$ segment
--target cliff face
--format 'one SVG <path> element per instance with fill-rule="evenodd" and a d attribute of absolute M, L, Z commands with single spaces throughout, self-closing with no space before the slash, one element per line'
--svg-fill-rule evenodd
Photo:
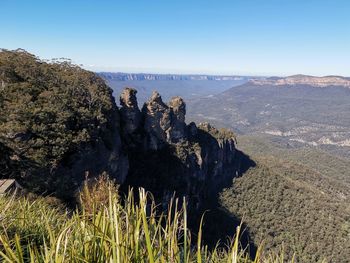
<path fill-rule="evenodd" d="M 0 158 L 0 177 L 15 177 L 25 186 L 38 193 L 53 193 L 62 198 L 70 198 L 83 181 L 87 172 L 93 177 L 105 171 L 125 188 L 129 186 L 141 186 L 147 188 L 165 205 L 175 190 L 179 196 L 188 196 L 193 207 L 199 207 L 222 186 L 231 181 L 232 177 L 240 173 L 240 155 L 235 147 L 234 136 L 231 132 L 218 130 L 207 124 L 201 124 L 197 127 L 195 123 L 185 124 L 186 105 L 181 97 L 173 97 L 169 103 L 164 103 L 160 95 L 156 91 L 140 110 L 137 102 L 136 90 L 127 87 L 120 95 L 120 110 L 116 105 L 110 89 L 98 76 L 68 63 L 45 63 L 23 50 L 19 51 L 0 51 L 0 111 L 0 149 L 6 149 Z"/>
<path fill-rule="evenodd" d="M 211 75 L 189 75 L 167 74 L 156 74 L 138 73 L 140 74 L 134 73 L 118 73 L 106 72 L 102 72 L 98 74 L 103 78 L 107 80 L 127 81 L 132 80 L 136 80 L 140 81 L 147 80 L 165 80 L 169 81 L 178 80 L 214 80 L 218 81 L 225 80 L 241 80 L 248 79 L 248 77 L 238 76 L 233 76 Z"/>
<path fill-rule="evenodd" d="M 151 97 L 149 101 L 144 104 L 142 111 L 144 119 L 144 128 L 146 135 L 147 140 L 145 145 L 147 149 L 157 150 L 162 148 L 165 145 L 163 144 L 180 142 L 182 140 L 186 139 L 186 134 L 185 130 L 186 126 L 185 121 L 185 117 L 186 107 L 184 102 L 181 98 L 177 97 L 173 98 L 168 105 L 163 102 L 159 93 L 154 92 Z"/>
<path fill-rule="evenodd" d="M 234 133 L 224 130 L 219 131 L 207 123 L 201 124 L 197 127 L 195 123 L 185 124 L 186 105 L 181 97 L 173 97 L 168 104 L 164 103 L 160 95 L 156 91 L 139 111 L 137 103 L 136 90 L 127 87 L 122 93 L 120 98 L 121 104 L 121 131 L 125 142 L 132 142 L 125 145 L 127 150 L 130 163 L 130 169 L 124 185 L 140 186 L 148 188 L 165 206 L 175 190 L 178 195 L 188 196 L 192 207 L 202 207 L 204 200 L 209 199 L 210 194 L 215 194 L 220 187 L 232 181 L 232 178 L 240 173 L 240 157 L 241 153 L 236 151 Z"/>

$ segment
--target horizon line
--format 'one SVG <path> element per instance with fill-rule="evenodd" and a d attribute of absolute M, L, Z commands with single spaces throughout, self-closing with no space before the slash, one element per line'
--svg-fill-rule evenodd
<path fill-rule="evenodd" d="M 346 78 L 350 78 L 350 77 L 342 75 L 325 75 L 319 76 L 315 75 L 303 74 L 302 73 L 289 75 L 258 75 L 249 74 L 245 75 L 239 74 L 222 74 L 200 73 L 161 73 L 139 72 L 133 72 L 113 71 L 92 71 L 98 74 L 105 73 L 119 74 L 123 74 L 128 75 L 126 74 L 143 75 L 141 74 L 148 75 L 159 75 L 168 76 L 166 75 L 173 76 L 202 76 L 223 77 L 259 77 L 264 78 L 262 77 L 269 78 L 278 77 L 283 78 L 300 76 L 309 77 L 321 78 L 332 77 Z"/>

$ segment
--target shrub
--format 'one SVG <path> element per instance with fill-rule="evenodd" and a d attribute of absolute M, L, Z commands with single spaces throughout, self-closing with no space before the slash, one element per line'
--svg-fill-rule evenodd
<path fill-rule="evenodd" d="M 79 203 L 81 208 L 89 214 L 91 214 L 95 211 L 101 210 L 105 206 L 109 203 L 109 197 L 111 193 L 115 194 L 115 198 L 119 198 L 117 194 L 118 192 L 118 187 L 116 184 L 115 180 L 110 179 L 107 173 L 103 173 L 97 178 L 90 179 L 87 177 L 83 185 L 82 189 L 79 193 Z"/>

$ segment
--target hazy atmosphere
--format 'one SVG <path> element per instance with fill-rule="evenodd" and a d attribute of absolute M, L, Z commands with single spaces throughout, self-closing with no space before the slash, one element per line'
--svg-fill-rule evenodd
<path fill-rule="evenodd" d="M 350 61 L 350 29 L 349 24 L 350 2 L 345 0 L 330 1 L 326 0 L 277 0 L 189 1 L 138 1 L 85 1 L 81 0 L 73 1 L 34 1 L 5 0 L 1 2 L 0 14 L 1 32 L 0 46 L 4 48 L 23 48 L 43 58 L 67 57 L 88 69 L 96 71 L 144 72 L 161 73 L 191 73 L 257 75 L 291 75 L 300 73 L 315 75 L 349 75 Z"/>

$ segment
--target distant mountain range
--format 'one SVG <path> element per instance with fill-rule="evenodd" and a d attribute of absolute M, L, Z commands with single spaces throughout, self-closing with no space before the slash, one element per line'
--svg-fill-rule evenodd
<path fill-rule="evenodd" d="M 108 80 L 124 81 L 137 80 L 141 81 L 142 80 L 214 80 L 218 81 L 219 80 L 236 80 L 234 81 L 242 80 L 246 80 L 251 79 L 256 77 L 242 76 L 232 76 L 226 75 L 228 76 L 218 75 L 198 75 L 192 74 L 194 75 L 172 74 L 161 74 L 139 73 L 124 73 L 100 72 L 99 75 L 105 79 Z"/>
<path fill-rule="evenodd" d="M 132 73 L 120 73 L 102 72 L 97 74 L 99 74 L 113 90 L 115 96 L 119 96 L 119 95 L 125 87 L 134 87 L 138 92 L 138 101 L 141 105 L 148 100 L 154 90 L 157 90 L 166 102 L 175 96 L 180 96 L 184 98 L 188 101 L 192 99 L 218 94 L 235 86 L 243 84 L 251 80 L 258 80 L 260 77 L 238 76 L 223 76 L 201 75 L 187 75 L 165 74 Z"/>
<path fill-rule="evenodd" d="M 285 78 L 279 77 L 264 78 L 256 79 L 252 79 L 251 82 L 256 85 L 270 85 L 274 86 L 295 85 L 308 85 L 317 87 L 340 86 L 346 87 L 350 87 L 350 78 L 343 77 L 339 76 L 329 76 L 319 77 L 303 75 L 293 75 L 295 76 L 283 77 Z"/>
<path fill-rule="evenodd" d="M 220 127 L 229 127 L 241 134 L 265 134 L 282 140 L 290 146 L 294 145 L 318 147 L 349 157 L 350 141 L 350 119 L 349 115 L 350 109 L 350 82 L 348 78 L 335 76 L 319 77 L 297 75 L 284 78 L 269 78 L 249 81 L 242 85 L 234 87 L 216 95 L 190 101 L 188 107 L 188 115 L 190 120 L 203 121 L 209 121 Z"/>
<path fill-rule="evenodd" d="M 181 80 L 191 80 L 198 81 L 196 80 L 211 81 L 238 81 L 251 82 L 256 85 L 270 85 L 274 86 L 291 85 L 307 85 L 319 87 L 338 86 L 350 87 L 350 78 L 341 76 L 327 76 L 319 77 L 300 74 L 286 77 L 269 77 L 226 75 L 209 75 L 201 74 L 203 75 L 189 74 L 162 74 L 142 73 L 102 72 L 97 73 L 106 80 L 109 81 L 138 81 L 151 80 L 149 81 L 162 80 L 172 81 Z"/>

